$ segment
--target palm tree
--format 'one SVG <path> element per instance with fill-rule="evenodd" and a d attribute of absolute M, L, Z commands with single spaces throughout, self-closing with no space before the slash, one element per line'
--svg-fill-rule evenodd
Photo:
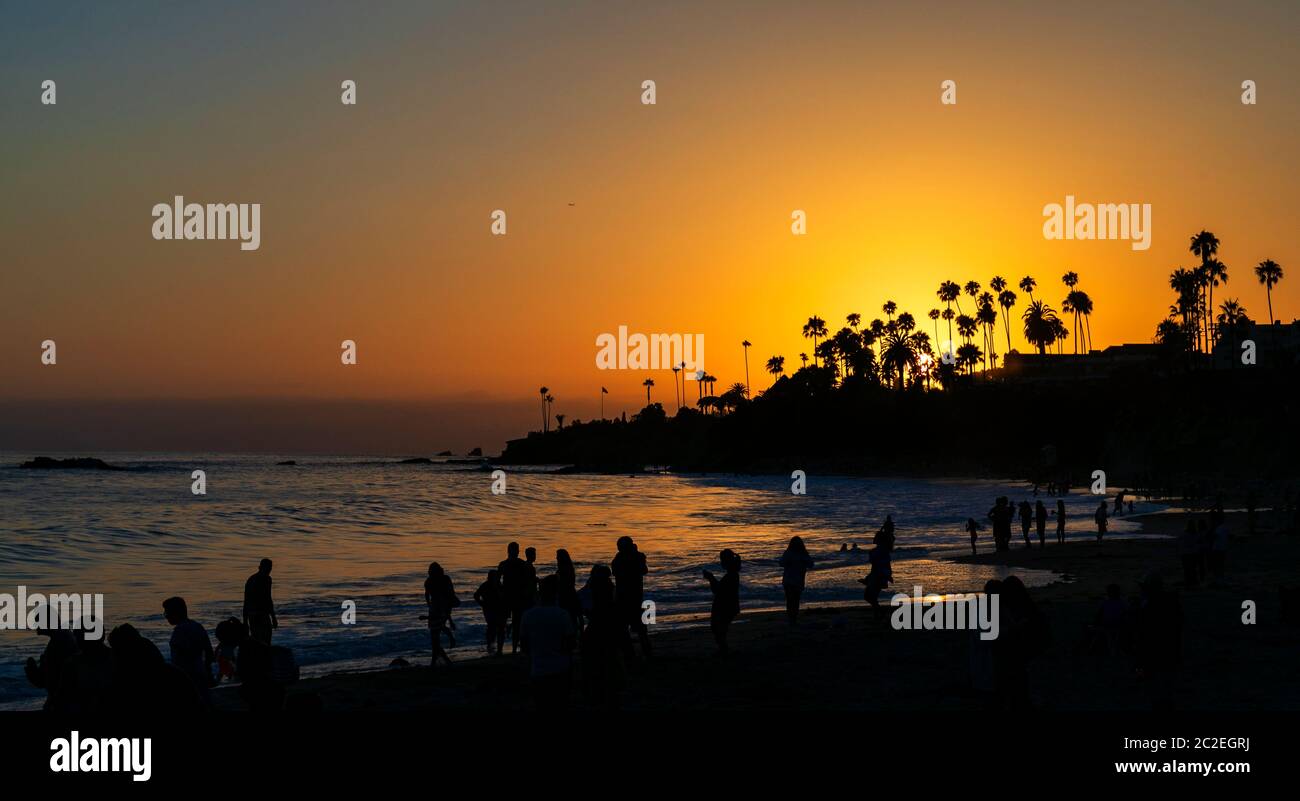
<path fill-rule="evenodd" d="M 967 343 L 958 348 L 956 354 L 956 363 L 959 368 L 964 368 L 968 374 L 973 372 L 975 365 L 983 358 L 983 354 L 978 346 L 971 343 Z"/>
<path fill-rule="evenodd" d="M 975 301 L 980 291 L 981 287 L 979 282 L 972 280 L 966 283 L 964 287 L 965 293 L 972 298 L 972 301 Z"/>
<path fill-rule="evenodd" d="M 995 328 L 997 316 L 997 312 L 993 307 L 991 294 L 985 293 L 987 300 L 982 299 L 982 304 L 977 313 L 977 320 L 984 328 L 985 346 L 990 357 L 993 361 L 996 366 L 995 335 Z M 985 365 L 986 373 L 988 369 L 987 359 Z"/>
<path fill-rule="evenodd" d="M 1230 298 L 1221 304 L 1217 322 L 1219 331 L 1228 331 L 1230 336 L 1249 321 L 1245 308 L 1235 299 Z M 1230 363 L 1234 368 L 1237 363 L 1237 358 L 1231 358 Z M 1234 351 L 1238 347 L 1233 336 L 1232 346 Z"/>
<path fill-rule="evenodd" d="M 967 344 L 977 329 L 977 321 L 973 318 L 967 315 L 961 314 L 956 319 L 959 334 Z"/>
<path fill-rule="evenodd" d="M 818 338 L 826 336 L 827 332 L 824 320 L 819 317 L 814 315 L 808 319 L 807 323 L 803 326 L 802 335 L 806 338 L 812 338 L 814 342 L 814 361 L 816 365 L 817 349 L 817 342 Z"/>
<path fill-rule="evenodd" d="M 856 331 L 861 321 L 861 315 L 858 313 L 851 313 L 846 316 L 846 321 L 851 328 Z"/>
<path fill-rule="evenodd" d="M 1031 301 L 1022 316 L 1025 338 L 1032 346 L 1036 347 L 1040 355 L 1045 355 L 1046 349 L 1056 341 L 1060 323 L 1055 311 L 1041 301 Z"/>
<path fill-rule="evenodd" d="M 1009 353 L 1011 349 L 1010 330 L 1010 311 L 1015 305 L 1017 301 L 1017 296 L 1014 291 L 1007 289 L 1005 290 L 1000 290 L 997 298 L 999 306 L 1003 309 L 1004 326 L 1006 330 L 1007 344 L 1007 350 Z"/>
<path fill-rule="evenodd" d="M 745 394 L 748 398 L 748 388 L 750 380 L 749 378 L 748 363 L 748 348 L 751 347 L 751 343 L 747 340 L 742 341 L 742 346 L 744 349 L 745 371 L 746 380 L 745 385 L 746 389 Z"/>
<path fill-rule="evenodd" d="M 1019 282 L 1018 287 L 1029 296 L 1031 304 L 1034 302 L 1033 295 L 1033 291 L 1036 287 L 1036 281 L 1030 276 L 1026 276 Z"/>
<path fill-rule="evenodd" d="M 935 342 L 938 342 L 939 338 L 937 322 L 941 315 L 941 311 L 936 308 L 932 308 L 928 313 L 928 317 L 934 322 L 935 338 Z"/>
<path fill-rule="evenodd" d="M 671 368 L 673 373 L 674 392 L 677 409 L 680 410 L 682 404 L 682 400 L 678 390 L 678 373 L 683 369 L 675 365 Z"/>
<path fill-rule="evenodd" d="M 799 356 L 801 360 L 801 367 L 805 367 L 808 360 L 808 357 L 806 353 L 800 352 Z M 782 361 L 784 361 L 784 357 L 782 357 Z"/>
<path fill-rule="evenodd" d="M 949 334 L 949 341 L 952 340 L 951 312 L 953 302 L 957 302 L 959 311 L 960 307 L 959 300 L 961 289 L 957 283 L 952 281 L 943 281 L 940 285 L 937 294 L 938 298 L 947 305 L 947 313 L 944 318 L 949 322 L 948 328 Z"/>
<path fill-rule="evenodd" d="M 901 390 L 906 386 L 906 371 L 911 366 L 914 370 L 918 359 L 917 340 L 914 335 L 908 335 L 895 326 L 886 332 L 881 346 L 881 369 L 884 376 L 897 376 L 897 388 Z"/>
<path fill-rule="evenodd" d="M 1196 344 L 1196 327 L 1193 320 L 1199 306 L 1199 290 L 1197 276 L 1195 272 L 1182 268 L 1178 268 L 1170 275 L 1169 286 L 1177 293 L 1178 297 L 1175 310 L 1182 318 L 1182 323 L 1189 349 Z"/>
<path fill-rule="evenodd" d="M 897 304 L 892 300 L 887 300 L 882 307 L 882 311 L 886 314 L 890 321 L 893 321 L 893 316 L 897 309 Z"/>
<path fill-rule="evenodd" d="M 567 415 L 561 414 L 556 414 L 555 417 L 557 421 L 557 425 L 558 429 L 562 430 L 564 421 Z"/>
<path fill-rule="evenodd" d="M 1216 336 L 1211 316 L 1213 309 L 1213 288 L 1228 282 L 1227 266 L 1215 257 L 1205 262 L 1203 266 L 1204 277 L 1208 284 L 1207 309 L 1207 319 L 1210 323 L 1207 346 L 1212 349 Z"/>
<path fill-rule="evenodd" d="M 1259 282 L 1265 286 L 1268 299 L 1270 326 L 1272 326 L 1274 321 L 1271 305 L 1271 289 L 1283 279 L 1283 268 L 1271 259 L 1266 259 L 1258 264 L 1255 268 L 1255 274 Z"/>
<path fill-rule="evenodd" d="M 1063 322 L 1058 318 L 1052 322 L 1052 332 L 1056 340 L 1057 346 L 1057 353 L 1060 354 L 1063 352 L 1063 343 L 1070 335 Z"/>
<path fill-rule="evenodd" d="M 549 426 L 549 419 L 553 405 L 554 398 L 551 394 L 547 394 L 544 399 L 545 409 L 546 407 L 547 421 Z"/>
<path fill-rule="evenodd" d="M 549 391 L 548 387 L 542 386 L 539 391 L 541 397 L 542 405 L 543 433 L 546 433 L 548 429 L 549 416 L 547 412 L 547 394 Z"/>
<path fill-rule="evenodd" d="M 766 362 L 766 369 L 773 377 L 773 384 L 784 372 L 784 366 L 785 356 L 773 356 Z"/>
<path fill-rule="evenodd" d="M 1078 316 L 1082 318 L 1082 325 L 1079 329 L 1079 334 L 1083 335 L 1085 341 L 1083 348 L 1084 353 L 1091 352 L 1090 316 L 1093 310 L 1093 302 L 1088 294 L 1081 290 L 1071 293 L 1074 297 L 1072 304 Z"/>
<path fill-rule="evenodd" d="M 652 378 L 646 378 L 641 384 L 646 387 L 647 397 L 647 406 L 651 405 L 651 388 L 656 385 Z"/>
<path fill-rule="evenodd" d="M 1190 237 L 1189 251 L 1200 258 L 1202 263 L 1198 277 L 1198 282 L 1201 289 L 1209 290 L 1210 282 L 1208 264 L 1218 252 L 1220 244 L 1219 239 L 1211 232 L 1203 230 Z M 1204 317 L 1208 317 L 1210 311 L 1198 303 L 1198 312 Z M 1202 325 L 1198 322 L 1197 332 L 1198 342 L 1201 335 Z"/>

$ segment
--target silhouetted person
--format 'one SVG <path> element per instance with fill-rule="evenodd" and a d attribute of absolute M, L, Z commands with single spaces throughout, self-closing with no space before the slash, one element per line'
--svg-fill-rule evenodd
<path fill-rule="evenodd" d="M 720 554 L 720 562 L 725 571 L 724 576 L 720 579 L 716 578 L 712 572 L 706 569 L 702 573 L 710 585 L 713 595 L 710 619 L 711 628 L 722 656 L 730 653 L 727 639 L 730 623 L 739 615 L 739 573 L 741 569 L 741 559 L 730 549 L 724 549 Z"/>
<path fill-rule="evenodd" d="M 965 528 L 969 535 L 972 552 L 973 556 L 977 554 L 977 544 L 978 534 L 981 528 L 974 518 L 968 518 Z"/>
<path fill-rule="evenodd" d="M 1113 514 L 1116 516 L 1122 516 L 1124 512 L 1124 498 L 1126 494 L 1124 490 L 1120 490 L 1115 496 Z"/>
<path fill-rule="evenodd" d="M 504 596 L 510 611 L 512 652 L 518 651 L 520 626 L 525 612 L 531 604 L 532 591 L 535 584 L 535 572 L 533 566 L 518 557 L 520 548 L 517 542 L 510 542 L 507 549 L 509 556 L 498 565 L 498 572 L 501 578 Z"/>
<path fill-rule="evenodd" d="M 536 566 L 537 560 L 537 549 L 531 546 L 525 549 L 525 560 L 530 569 L 530 573 L 532 580 L 529 590 L 528 607 L 530 608 L 537 604 L 538 594 L 538 578 Z"/>
<path fill-rule="evenodd" d="M 849 549 L 848 543 L 842 543 L 840 549 L 839 548 L 840 553 L 848 553 Z"/>
<path fill-rule="evenodd" d="M 272 630 L 279 626 L 272 598 L 272 582 L 271 575 L 273 563 L 271 559 L 262 559 L 257 572 L 246 581 L 244 592 L 243 621 L 249 628 L 251 637 L 269 645 L 271 644 Z"/>
<path fill-rule="evenodd" d="M 1145 686 L 1154 708 L 1163 709 L 1172 707 L 1178 670 L 1181 662 L 1183 615 L 1180 601 L 1176 595 L 1165 590 L 1160 575 L 1152 573 L 1140 583 L 1141 597 L 1136 614 L 1136 664 L 1139 678 Z"/>
<path fill-rule="evenodd" d="M 213 683 L 211 667 L 216 658 L 209 637 L 203 626 L 189 618 L 187 604 L 183 598 L 174 596 L 163 601 L 165 620 L 174 627 L 169 643 L 171 664 L 181 670 L 193 683 L 205 705 L 210 703 L 209 690 Z"/>
<path fill-rule="evenodd" d="M 1012 535 L 1011 529 L 1014 510 L 1005 496 L 1001 496 L 996 499 L 995 506 L 990 510 L 987 516 L 993 522 L 993 534 L 995 545 L 995 550 L 1000 552 L 1009 550 L 1009 545 Z"/>
<path fill-rule="evenodd" d="M 1066 537 L 1066 523 L 1067 515 L 1064 501 L 1058 499 L 1056 505 L 1056 516 L 1057 520 L 1056 535 L 1059 544 L 1064 544 Z"/>
<path fill-rule="evenodd" d="M 556 554 L 556 574 L 558 593 L 557 603 L 560 607 L 569 613 L 576 628 L 581 631 L 582 610 L 577 596 L 576 579 L 576 569 L 572 560 L 566 549 L 557 549 Z"/>
<path fill-rule="evenodd" d="M 495 642 L 495 654 L 502 655 L 505 635 L 505 622 L 509 614 L 509 607 L 506 601 L 497 570 L 489 570 L 486 579 L 474 593 L 474 599 L 481 607 L 485 622 L 485 639 L 489 655 L 493 652 Z"/>
<path fill-rule="evenodd" d="M 883 544 L 887 550 L 892 551 L 895 545 L 895 525 L 892 519 L 892 515 L 887 515 L 885 520 L 882 526 L 873 539 L 873 544 L 878 546 Z"/>
<path fill-rule="evenodd" d="M 65 667 L 76 657 L 80 649 L 74 631 L 56 628 L 36 629 L 36 635 L 50 638 L 39 659 L 29 657 L 25 664 L 25 675 L 33 687 L 46 690 L 46 699 L 43 708 L 47 710 L 58 711 L 66 707 L 63 699 Z M 21 614 L 26 614 L 26 610 L 21 610 Z"/>
<path fill-rule="evenodd" d="M 631 537 L 623 536 L 617 540 L 617 553 L 611 563 L 611 570 L 616 586 L 615 600 L 624 624 L 636 633 L 641 649 L 642 656 L 648 659 L 652 653 L 647 627 L 642 621 L 643 578 L 648 572 L 646 557 L 638 549 Z M 632 657 L 630 642 L 627 649 L 627 656 Z"/>
<path fill-rule="evenodd" d="M 451 579 L 436 561 L 428 567 L 428 575 L 424 583 L 424 597 L 428 609 L 427 620 L 431 641 L 431 667 L 436 666 L 439 656 L 450 665 L 451 659 L 441 645 L 441 636 L 444 632 L 448 634 L 450 648 L 455 646 L 454 635 L 449 626 L 452 610 L 459 605 Z"/>
<path fill-rule="evenodd" d="M 779 561 L 783 570 L 782 579 L 782 586 L 786 601 L 788 621 L 791 626 L 797 625 L 801 596 L 804 589 L 806 573 L 812 568 L 813 562 L 801 537 L 793 536 Z"/>
<path fill-rule="evenodd" d="M 1108 523 L 1108 519 L 1106 501 L 1101 501 L 1097 510 L 1094 515 L 1094 519 L 1097 527 L 1097 543 L 1102 542 L 1104 536 L 1107 531 Z"/>
<path fill-rule="evenodd" d="M 1035 520 L 1038 539 L 1041 547 L 1045 547 L 1045 531 L 1047 516 L 1047 509 L 1041 500 L 1037 500 L 1035 507 Z"/>
<path fill-rule="evenodd" d="M 537 708 L 546 711 L 561 709 L 567 704 L 571 684 L 572 652 L 575 643 L 576 629 L 568 612 L 557 605 L 558 583 L 555 576 L 548 576 L 541 580 L 539 587 L 539 604 L 525 612 L 521 628 L 521 644 L 530 657 L 530 679 Z"/>
<path fill-rule="evenodd" d="M 129 624 L 121 624 L 108 635 L 112 659 L 112 705 L 120 715 L 176 715 L 196 712 L 203 708 L 201 697 L 192 680 L 179 669 L 167 663 L 158 648 Z"/>
<path fill-rule="evenodd" d="M 1032 547 L 1032 542 L 1030 536 L 1030 531 L 1032 522 L 1033 514 L 1032 508 L 1027 501 L 1022 501 L 1019 505 L 1019 516 L 1022 528 L 1023 536 L 1026 548 Z"/>
<path fill-rule="evenodd" d="M 882 611 L 879 602 L 879 593 L 892 582 L 891 550 L 882 544 L 874 547 L 869 553 L 870 565 L 870 571 L 867 576 L 858 581 L 864 585 L 864 598 L 872 607 L 878 618 Z"/>
<path fill-rule="evenodd" d="M 996 689 L 995 678 L 995 640 L 986 640 L 981 637 L 978 629 L 971 628 L 968 638 L 970 678 L 972 689 L 992 697 Z M 983 594 L 988 597 L 999 595 L 1001 590 L 1001 581 L 992 578 L 984 585 Z"/>
<path fill-rule="evenodd" d="M 1000 590 L 1000 627 L 994 650 L 995 680 L 998 698 L 1002 706 L 1009 709 L 1026 709 L 1032 707 L 1029 689 L 1029 664 L 1046 646 L 1048 635 L 1046 619 L 1036 607 L 1022 581 L 1014 575 L 1003 580 Z"/>
<path fill-rule="evenodd" d="M 282 710 L 286 693 L 285 684 L 276 675 L 273 647 L 250 636 L 246 626 L 235 620 L 236 626 L 218 626 L 218 637 L 224 647 L 232 647 L 236 653 L 236 672 L 240 680 L 239 695 L 252 712 L 273 712 Z"/>
<path fill-rule="evenodd" d="M 615 589 L 608 565 L 598 564 L 592 566 L 588 581 L 578 594 L 586 623 L 581 635 L 583 680 L 586 693 L 591 702 L 603 708 L 617 707 L 619 693 L 623 686 L 623 645 L 628 639 L 627 627 L 622 622 L 615 600 Z"/>

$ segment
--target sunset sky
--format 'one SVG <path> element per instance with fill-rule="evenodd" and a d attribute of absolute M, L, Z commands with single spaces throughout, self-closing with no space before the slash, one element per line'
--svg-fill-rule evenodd
<path fill-rule="evenodd" d="M 1187 239 L 1203 227 L 1218 234 L 1230 281 L 1214 298 L 1236 297 L 1256 320 L 1267 320 L 1265 294 L 1251 270 L 1268 257 L 1288 271 L 1272 298 L 1275 315 L 1289 322 L 1300 307 L 1300 161 L 1299 8 L 1295 3 L 970 3 L 423 3 L 71 4 L 66 7 L 0 2 L 0 298 L 0 402 L 239 398 L 480 404 L 491 426 L 468 412 L 413 446 L 493 447 L 535 425 L 537 388 L 545 383 L 570 419 L 596 416 L 599 386 L 609 386 L 608 413 L 641 408 L 645 373 L 597 371 L 595 337 L 618 329 L 706 335 L 706 365 L 723 386 L 745 379 L 740 340 L 752 341 L 749 369 L 755 390 L 770 384 L 761 364 L 775 353 L 797 366 L 802 322 L 815 313 L 837 329 L 850 311 L 870 321 L 891 298 L 925 325 L 940 280 L 1037 277 L 1043 297 L 1059 309 L 1062 273 L 1073 269 L 1097 306 L 1091 322 L 1095 345 L 1148 341 L 1173 300 L 1168 273 L 1195 263 Z M 262 203 L 261 250 L 243 253 L 235 242 L 153 241 L 150 208 L 179 194 L 189 201 Z M 1070 194 L 1082 202 L 1152 204 L 1152 248 L 1134 252 L 1127 242 L 1045 241 L 1041 208 Z M 340 365 L 341 340 L 358 342 L 359 365 Z M 509 235 L 490 235 L 491 211 L 507 211 Z M 57 341 L 58 366 L 39 364 L 43 339 Z M 40 105 L 40 82 L 57 81 L 58 105 Z M 808 212 L 807 236 L 790 234 L 791 210 Z M 339 103 L 342 80 L 358 82 L 358 105 Z M 940 105 L 940 83 L 957 81 L 958 105 Z M 657 81 L 657 105 L 641 105 L 641 82 Z M 655 399 L 672 401 L 671 373 L 661 372 Z M 1240 84 L 1257 82 L 1258 105 L 1242 105 Z M 267 448 L 300 446 L 268 435 Z"/>

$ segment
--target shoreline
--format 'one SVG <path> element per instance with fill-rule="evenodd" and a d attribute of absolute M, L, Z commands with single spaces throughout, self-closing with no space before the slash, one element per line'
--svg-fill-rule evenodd
<path fill-rule="evenodd" d="M 1183 529 L 1188 512 L 1168 510 L 1127 517 L 1142 524 L 1140 536 L 1100 543 L 1081 537 L 1061 545 L 957 557 L 953 561 L 1052 571 L 1059 579 L 1030 593 L 1052 626 L 1052 646 L 1030 665 L 1032 697 L 1039 708 L 1067 710 L 1147 709 L 1151 706 L 1139 681 L 1120 663 L 1077 654 L 1107 584 L 1118 583 L 1128 598 L 1144 575 L 1158 570 L 1169 589 L 1179 592 L 1184 610 L 1184 664 L 1175 698 L 1179 709 L 1300 709 L 1300 695 L 1286 665 L 1267 659 L 1248 663 L 1227 687 L 1221 669 L 1239 653 L 1258 653 L 1300 647 L 1300 629 L 1282 624 L 1278 592 L 1290 579 L 1285 569 L 1300 553 L 1300 539 L 1277 532 L 1282 516 L 1267 511 L 1259 513 L 1260 532 L 1247 539 L 1245 513 L 1227 513 L 1232 535 L 1226 581 L 1219 587 L 1183 588 L 1175 535 Z M 886 616 L 875 620 L 864 603 L 805 608 L 798 628 L 789 628 L 781 611 L 743 612 L 732 627 L 733 654 L 722 659 L 702 624 L 651 633 L 655 659 L 630 663 L 620 705 L 626 709 L 734 708 L 987 710 L 990 700 L 968 687 L 968 631 L 893 631 Z M 507 654 L 500 657 L 484 655 L 434 670 L 421 666 L 332 674 L 301 680 L 289 688 L 290 705 L 334 711 L 392 711 L 440 707 L 467 709 L 532 709 L 525 657 Z M 225 711 L 243 709 L 235 687 L 213 691 L 214 706 Z M 1240 622 L 1243 599 L 1257 602 L 1259 621 L 1251 627 Z M 580 692 L 581 660 L 576 658 L 573 709 L 592 708 Z"/>

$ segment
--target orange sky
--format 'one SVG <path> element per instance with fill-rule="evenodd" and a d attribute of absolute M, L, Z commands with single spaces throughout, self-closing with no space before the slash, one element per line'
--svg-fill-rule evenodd
<path fill-rule="evenodd" d="M 969 4 L 919 3 L 889 10 L 862 4 L 745 4 L 424 7 L 387 13 L 327 6 L 311 21 L 249 5 L 238 12 L 193 9 L 144 30 L 101 9 L 61 26 L 13 18 L 0 34 L 5 175 L 0 197 L 0 398 L 530 398 L 546 383 L 569 418 L 595 415 L 599 385 L 609 386 L 608 411 L 637 410 L 644 373 L 596 371 L 595 336 L 618 329 L 705 334 L 707 366 L 723 386 L 744 379 L 740 340 L 750 339 L 753 386 L 767 386 L 760 364 L 775 353 L 797 364 L 802 322 L 817 313 L 835 329 L 850 311 L 870 320 L 890 298 L 923 322 L 939 281 L 1035 276 L 1053 306 L 1063 297 L 1060 274 L 1073 269 L 1094 301 L 1094 344 L 1147 340 L 1172 300 L 1167 274 L 1195 262 L 1186 241 L 1203 226 L 1218 234 L 1231 280 L 1215 297 L 1237 297 L 1255 319 L 1267 319 L 1264 293 L 1250 271 L 1264 257 L 1300 270 L 1295 220 L 1300 172 L 1294 4 L 1092 4 L 1067 12 L 1013 3 L 996 12 Z M 149 209 L 179 193 L 196 202 L 261 202 L 262 249 L 245 253 L 233 242 L 153 242 Z M 1153 247 L 1137 253 L 1125 242 L 1044 241 L 1041 208 L 1070 194 L 1082 201 L 1152 204 Z M 1276 316 L 1290 321 L 1300 303 L 1300 279 L 1289 277 L 1273 293 Z M 39 105 L 39 82 L 59 80 L 58 106 Z M 337 102 L 342 78 L 359 82 L 358 106 Z M 339 365 L 340 340 L 358 342 L 359 366 Z M 57 340 L 59 365 L 41 367 L 39 342 Z M 490 236 L 490 212 L 507 210 L 509 235 Z M 791 210 L 807 210 L 808 235 L 790 235 Z M 658 105 L 640 105 L 640 82 L 658 81 Z M 957 81 L 958 105 L 941 106 L 939 83 Z M 1240 104 L 1243 79 L 1258 82 L 1259 105 Z M 661 373 L 656 399 L 672 398 L 670 375 Z"/>

